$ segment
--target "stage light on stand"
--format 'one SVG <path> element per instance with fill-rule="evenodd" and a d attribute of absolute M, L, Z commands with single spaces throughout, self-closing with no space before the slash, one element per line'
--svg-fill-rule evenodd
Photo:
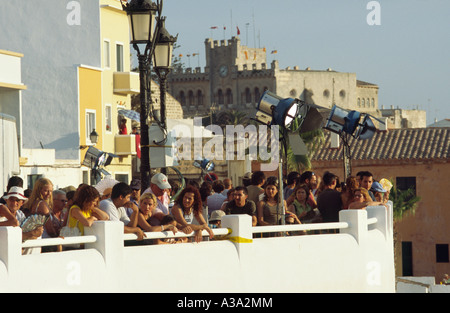
<path fill-rule="evenodd" d="M 308 104 L 301 100 L 292 98 L 282 98 L 269 91 L 266 91 L 257 105 L 255 117 L 254 119 L 263 124 L 270 125 L 277 125 L 285 129 L 290 132 L 299 132 L 301 133 L 315 130 L 321 128 L 323 120 L 322 114 L 318 111 L 318 107 L 314 105 Z"/>
<path fill-rule="evenodd" d="M 351 136 L 359 140 L 366 140 L 372 138 L 376 131 L 376 127 L 368 114 L 357 112 L 359 111 L 349 111 L 341 108 L 334 105 L 326 122 L 324 128 L 334 133 L 339 134 L 343 143 L 344 180 L 351 175 L 351 157 L 350 144 L 347 136 Z M 384 122 L 380 121 L 379 122 L 384 124 Z"/>
<path fill-rule="evenodd" d="M 324 129 L 328 130 L 341 135 L 343 134 L 347 134 L 352 136 L 356 139 L 364 140 L 373 137 L 376 130 L 376 128 L 369 115 L 364 113 L 361 113 L 357 111 L 350 111 L 346 110 L 334 105 L 326 122 Z"/>

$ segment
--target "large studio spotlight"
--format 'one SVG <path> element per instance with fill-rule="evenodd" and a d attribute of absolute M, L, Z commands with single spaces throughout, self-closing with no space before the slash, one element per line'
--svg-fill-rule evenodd
<path fill-rule="evenodd" d="M 347 137 L 351 136 L 356 139 L 363 140 L 369 139 L 373 137 L 376 131 L 376 127 L 368 114 L 355 111 L 349 111 L 341 108 L 334 105 L 326 122 L 324 128 L 339 135 L 342 140 L 343 144 L 344 179 L 345 179 L 351 175 L 351 159 L 352 157 L 350 149 L 350 143 Z M 381 124 L 385 122 L 383 122 L 377 119 Z"/>
<path fill-rule="evenodd" d="M 326 122 L 324 128 L 338 134 L 347 134 L 352 136 L 356 139 L 364 140 L 371 138 L 375 134 L 376 128 L 374 124 L 368 114 L 361 113 L 357 111 L 349 111 L 341 108 L 334 105 Z"/>
<path fill-rule="evenodd" d="M 271 125 L 277 125 L 291 132 L 305 132 L 315 130 L 321 127 L 322 123 L 322 116 L 314 105 L 310 105 L 299 99 L 287 98 L 282 98 L 274 94 L 269 91 L 265 91 L 261 99 L 257 105 L 255 119 L 262 124 Z"/>

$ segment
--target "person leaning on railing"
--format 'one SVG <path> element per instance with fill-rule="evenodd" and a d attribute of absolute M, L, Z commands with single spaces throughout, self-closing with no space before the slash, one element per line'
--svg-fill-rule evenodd
<path fill-rule="evenodd" d="M 112 190 L 111 197 L 100 202 L 99 209 L 105 212 L 109 217 L 109 221 L 121 221 L 124 225 L 124 233 L 132 233 L 137 236 L 137 240 L 141 241 L 146 237 L 143 231 L 138 227 L 137 228 L 139 209 L 135 204 L 130 202 L 130 197 L 132 193 L 131 187 L 125 183 L 122 182 L 115 184 Z M 129 218 L 124 207 L 128 202 L 131 205 L 132 213 Z"/>
<path fill-rule="evenodd" d="M 98 204 L 100 197 L 100 195 L 96 188 L 88 185 L 82 185 L 77 191 L 75 195 L 73 204 L 69 210 L 68 219 L 67 223 L 69 227 L 78 227 L 82 235 L 84 235 L 84 227 L 91 227 L 94 222 L 98 220 L 108 220 L 109 216 L 104 212 L 98 208 Z"/>
<path fill-rule="evenodd" d="M 215 234 L 208 226 L 202 213 L 202 203 L 200 194 L 197 188 L 188 185 L 180 194 L 175 201 L 175 203 L 172 209 L 172 214 L 176 221 L 179 229 L 186 234 L 189 234 L 195 231 L 195 241 L 199 243 L 202 239 L 202 231 L 205 230 L 209 233 L 211 240 Z"/>
<path fill-rule="evenodd" d="M 367 189 L 361 187 L 354 190 L 353 195 L 353 201 L 349 204 L 348 209 L 352 210 L 357 209 L 364 209 L 369 206 L 377 206 L 382 205 L 386 206 L 386 204 L 382 202 L 378 201 L 372 201 L 372 200 L 367 190 Z"/>
<path fill-rule="evenodd" d="M 157 200 L 155 195 L 151 193 L 145 193 L 140 197 L 139 204 L 138 226 L 145 232 L 153 232 L 172 231 L 174 234 L 178 232 L 176 225 L 168 223 L 169 224 L 163 224 L 156 226 L 151 226 L 151 219 L 153 212 L 157 205 Z M 163 218 L 170 215 L 165 215 Z"/>

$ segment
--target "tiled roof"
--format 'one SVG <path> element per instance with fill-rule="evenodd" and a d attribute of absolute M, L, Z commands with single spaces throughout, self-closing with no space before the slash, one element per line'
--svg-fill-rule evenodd
<path fill-rule="evenodd" d="M 449 158 L 450 127 L 442 127 L 440 128 L 421 128 L 399 129 L 393 129 L 386 131 L 377 131 L 371 139 L 365 140 L 357 140 L 350 136 L 350 149 L 353 160 L 392 160 L 447 159 Z M 310 157 L 312 161 L 327 161 L 342 160 L 342 141 L 339 148 L 330 148 L 330 131 L 323 130 L 325 139 L 323 145 L 316 145 L 316 151 L 310 151 Z"/>

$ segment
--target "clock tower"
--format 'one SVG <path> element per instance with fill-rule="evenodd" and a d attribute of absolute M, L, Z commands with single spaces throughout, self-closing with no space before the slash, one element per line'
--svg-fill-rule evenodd
<path fill-rule="evenodd" d="M 227 41 L 223 40 L 219 41 L 214 41 L 211 39 L 205 39 L 206 65 L 206 72 L 209 73 L 210 88 L 209 92 L 210 98 L 210 102 L 220 109 L 224 108 L 229 109 L 238 109 L 241 102 L 241 95 L 244 90 L 240 90 L 239 79 L 239 72 L 250 70 L 265 69 L 266 59 L 266 52 L 265 48 L 251 48 L 241 45 L 241 41 L 239 37 L 232 37 L 232 39 Z"/>

